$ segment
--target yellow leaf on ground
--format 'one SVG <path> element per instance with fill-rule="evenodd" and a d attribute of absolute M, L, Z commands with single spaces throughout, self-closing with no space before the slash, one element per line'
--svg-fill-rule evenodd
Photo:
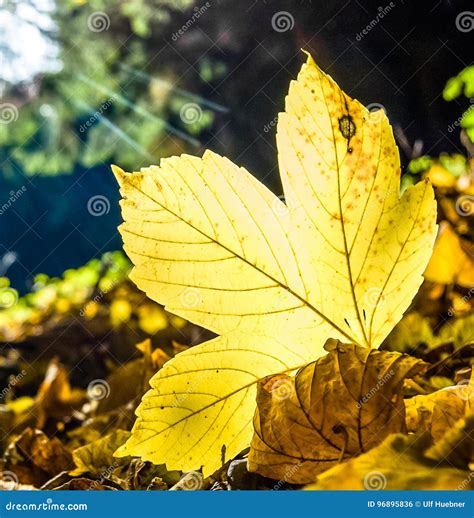
<path fill-rule="evenodd" d="M 173 359 L 152 379 L 152 390 L 144 397 L 131 438 L 117 454 L 136 455 L 156 463 L 166 462 L 169 469 L 193 470 L 201 466 L 206 476 L 249 444 L 257 381 L 264 376 L 298 368 L 320 356 L 326 339 L 331 337 L 367 346 L 378 346 L 399 319 L 417 291 L 430 255 L 436 229 L 436 207 L 431 186 L 427 181 L 408 188 L 400 198 L 400 169 L 398 153 L 388 120 L 382 110 L 373 114 L 357 101 L 351 99 L 308 57 L 296 81 L 291 82 L 285 113 L 280 115 L 278 126 L 279 161 L 286 203 L 281 201 L 247 171 L 209 150 L 201 158 L 185 155 L 162 160 L 160 164 L 129 174 L 114 166 L 123 198 L 121 204 L 124 223 L 120 228 L 126 252 L 134 264 L 131 279 L 152 299 L 164 305 L 167 310 L 223 336 Z"/>
<path fill-rule="evenodd" d="M 448 222 L 442 222 L 439 229 L 438 237 L 434 246 L 433 253 L 428 265 L 424 274 L 425 278 L 430 281 L 442 284 L 456 284 L 470 289 L 474 284 L 474 246 L 467 241 L 460 238 L 456 233 Z"/>
<path fill-rule="evenodd" d="M 49 364 L 43 381 L 38 390 L 34 403 L 37 417 L 36 423 L 36 427 L 40 429 L 44 427 L 49 417 L 60 420 L 70 417 L 74 411 L 80 408 L 85 400 L 85 393 L 81 390 L 71 388 L 67 370 L 57 359 L 53 358 Z"/>
<path fill-rule="evenodd" d="M 474 312 L 465 316 L 452 320 L 454 321 L 449 320 L 441 329 L 439 335 L 440 339 L 447 341 L 452 340 L 456 348 L 460 348 L 468 344 L 474 343 Z"/>
<path fill-rule="evenodd" d="M 400 434 L 394 434 L 385 439 L 383 443 L 370 451 L 354 459 L 330 469 L 317 477 L 317 481 L 304 488 L 310 490 L 406 490 L 461 490 L 474 488 L 472 476 L 467 469 L 458 469 L 453 467 L 446 461 L 430 459 L 425 454 L 427 443 L 423 439 L 416 436 L 407 436 Z"/>
<path fill-rule="evenodd" d="M 455 386 L 445 388 L 428 395 L 419 395 L 405 400 L 407 431 L 414 432 L 428 431 L 431 435 L 434 441 L 437 441 L 449 430 L 469 411 L 474 410 L 474 380 L 464 380 L 466 381 Z"/>
<path fill-rule="evenodd" d="M 99 474 L 104 477 L 109 478 L 112 472 L 121 465 L 119 459 L 114 459 L 113 454 L 116 449 L 128 439 L 130 432 L 122 430 L 116 430 L 110 434 L 93 442 L 74 450 L 72 456 L 76 468 L 69 473 L 73 476 L 80 475 L 87 472 L 95 474 Z"/>
<path fill-rule="evenodd" d="M 423 362 L 412 357 L 395 353 L 373 350 L 351 344 L 334 343 L 330 340 L 328 344 L 329 354 L 301 369 L 294 378 L 284 375 L 270 376 L 259 383 L 257 395 L 257 409 L 254 421 L 255 430 L 249 455 L 249 469 L 267 477 L 293 483 L 306 483 L 314 481 L 317 475 L 339 462 L 361 454 L 377 445 L 389 434 L 405 430 L 404 406 L 402 391 L 403 380 L 423 370 Z"/>
<path fill-rule="evenodd" d="M 21 484 L 31 484 L 38 488 L 53 476 L 72 468 L 72 455 L 57 437 L 50 438 L 40 430 L 27 428 L 12 441 L 5 450 L 2 460 L 2 469 L 0 473 L 0 479 Z M 19 489 L 14 486 L 10 489 Z"/>

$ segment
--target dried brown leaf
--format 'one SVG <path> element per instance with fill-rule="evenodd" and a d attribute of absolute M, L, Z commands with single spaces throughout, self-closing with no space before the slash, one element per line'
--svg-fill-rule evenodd
<path fill-rule="evenodd" d="M 315 480 L 316 475 L 339 462 L 361 454 L 376 446 L 389 434 L 405 430 L 405 415 L 402 391 L 403 380 L 423 370 L 425 365 L 420 360 L 398 353 L 390 353 L 330 340 L 326 344 L 327 355 L 301 369 L 294 377 L 283 375 L 266 377 L 259 385 L 257 396 L 257 409 L 254 420 L 255 431 L 249 456 L 249 469 L 268 477 L 294 483 L 307 483 Z"/>

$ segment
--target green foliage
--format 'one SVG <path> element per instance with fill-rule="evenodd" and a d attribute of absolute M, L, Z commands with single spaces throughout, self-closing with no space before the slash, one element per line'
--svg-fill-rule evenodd
<path fill-rule="evenodd" d="M 187 124 L 180 119 L 176 106 L 183 102 L 182 96 L 177 96 L 172 87 L 177 78 L 171 66 L 155 62 L 150 66 L 150 48 L 159 48 L 170 35 L 167 25 L 173 13 L 179 13 L 193 6 L 194 0 L 130 0 L 117 6 L 104 0 L 84 2 L 70 0 L 59 4 L 53 16 L 59 32 L 57 38 L 61 46 L 62 71 L 46 74 L 39 82 L 39 94 L 20 107 L 18 119 L 10 124 L 0 126 L 0 145 L 5 174 L 13 175 L 17 166 L 30 175 L 40 174 L 49 175 L 71 172 L 77 164 L 88 167 L 113 160 L 125 164 L 135 164 L 139 156 L 146 162 L 158 161 L 161 156 L 172 153 L 182 140 L 197 144 L 196 137 L 213 123 L 213 112 L 203 112 L 197 123 Z M 103 16 L 97 23 L 103 23 L 103 30 L 90 30 L 96 16 Z M 172 118 L 177 140 L 163 138 L 174 132 L 169 123 Z"/>
<path fill-rule="evenodd" d="M 21 328 L 24 324 L 36 322 L 46 314 L 57 313 L 64 313 L 75 307 L 80 307 L 86 302 L 95 289 L 102 293 L 106 293 L 126 279 L 130 265 L 123 253 L 118 251 L 105 253 L 101 259 L 94 259 L 78 269 L 69 269 L 65 271 L 62 278 L 52 278 L 44 274 L 40 274 L 35 277 L 32 291 L 17 300 L 9 307 L 5 303 L 0 314 L 0 337 L 6 332 L 13 332 L 17 328 Z M 3 277 L 0 281 L 0 291 L 8 289 L 10 297 L 12 291 L 7 278 Z"/>
<path fill-rule="evenodd" d="M 471 65 L 462 70 L 458 75 L 449 79 L 446 84 L 443 92 L 443 96 L 446 101 L 450 101 L 462 95 L 468 98 L 474 97 L 474 65 Z"/>
<path fill-rule="evenodd" d="M 474 97 L 474 65 L 471 65 L 462 70 L 457 76 L 450 78 L 447 82 L 443 92 L 444 100 L 451 101 L 463 95 L 468 98 Z M 474 113 L 472 105 L 463 114 L 460 121 L 460 125 L 465 131 L 471 142 L 474 142 Z"/>
<path fill-rule="evenodd" d="M 430 168 L 433 162 L 432 158 L 426 155 L 425 155 L 412 160 L 411 160 L 408 166 L 408 172 L 415 175 L 419 174 L 424 172 Z"/>

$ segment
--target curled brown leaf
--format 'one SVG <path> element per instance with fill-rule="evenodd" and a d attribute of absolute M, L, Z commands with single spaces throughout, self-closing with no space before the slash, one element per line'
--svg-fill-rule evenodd
<path fill-rule="evenodd" d="M 405 431 L 405 412 L 402 391 L 403 380 L 424 370 L 424 363 L 417 359 L 402 354 L 373 350 L 352 344 L 345 344 L 335 340 L 329 340 L 326 345 L 327 355 L 299 370 L 294 378 L 283 374 L 266 377 L 259 385 L 257 395 L 257 409 L 254 420 L 255 431 L 249 456 L 249 469 L 268 477 L 292 483 L 305 483 L 314 481 L 317 474 L 323 472 L 339 462 L 361 454 L 376 446 L 391 433 Z"/>

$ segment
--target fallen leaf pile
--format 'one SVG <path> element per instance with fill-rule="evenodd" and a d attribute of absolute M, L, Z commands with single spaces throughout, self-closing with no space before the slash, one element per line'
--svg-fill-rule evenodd
<path fill-rule="evenodd" d="M 388 437 L 383 443 L 372 450 L 346 463 L 330 469 L 318 478 L 316 483 L 307 485 L 305 489 L 332 489 L 413 490 L 423 490 L 427 489 L 438 490 L 463 490 L 474 489 L 471 471 L 453 466 L 454 452 L 444 457 L 430 447 L 426 438 L 396 434 Z M 473 415 L 461 430 L 456 430 L 454 442 L 461 445 L 465 439 L 471 440 L 470 435 L 473 431 Z M 448 453 L 451 445 L 447 436 L 445 441 L 441 443 Z M 467 460 L 462 465 L 466 468 Z"/>

